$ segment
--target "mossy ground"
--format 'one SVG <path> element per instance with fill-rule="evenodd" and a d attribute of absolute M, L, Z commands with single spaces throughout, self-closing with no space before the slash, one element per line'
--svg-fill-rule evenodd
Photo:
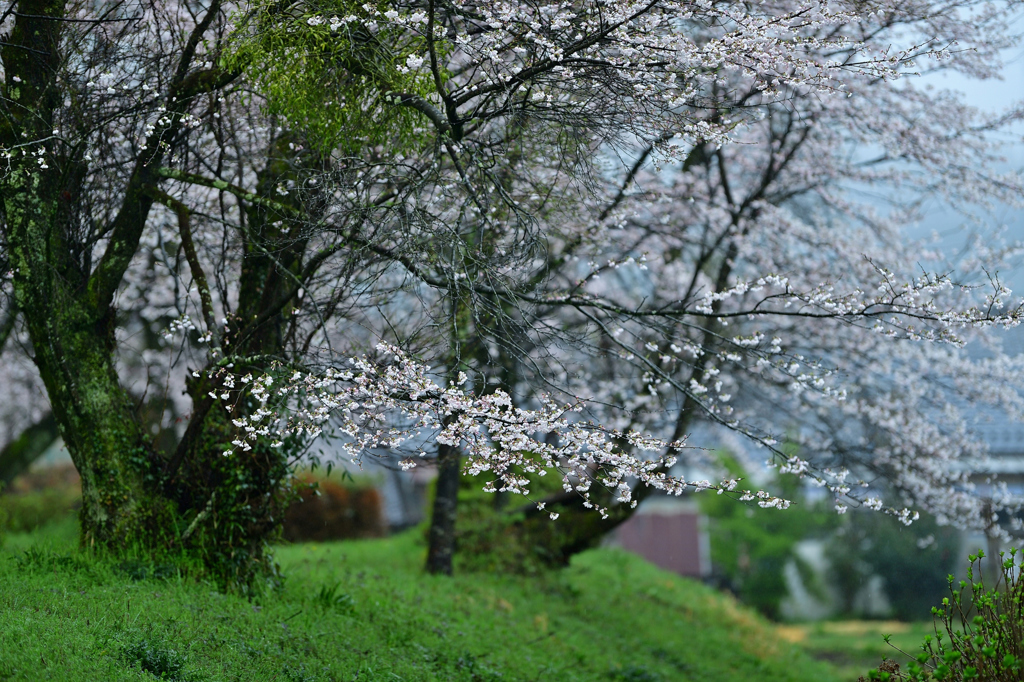
<path fill-rule="evenodd" d="M 602 549 L 581 554 L 567 570 L 528 577 L 468 572 L 451 579 L 423 574 L 422 533 L 413 532 L 387 539 L 278 547 L 276 557 L 286 578 L 284 587 L 249 601 L 180 576 L 173 568 L 109 564 L 77 553 L 75 523 L 65 520 L 27 534 L 11 534 L 0 554 L 0 680 L 222 680 L 554 680 L 711 681 L 756 680 L 820 682 L 839 679 L 833 667 L 814 660 L 778 636 L 774 627 L 745 607 L 699 584 L 666 573 L 627 553 Z"/>

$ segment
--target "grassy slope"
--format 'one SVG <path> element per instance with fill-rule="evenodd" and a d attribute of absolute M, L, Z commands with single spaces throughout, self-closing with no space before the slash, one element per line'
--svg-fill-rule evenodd
<path fill-rule="evenodd" d="M 277 556 L 287 578 L 284 589 L 250 602 L 179 578 L 135 581 L 111 568 L 76 557 L 73 524 L 63 523 L 32 535 L 11 535 L 0 555 L 0 680 L 153 680 L 143 667 L 183 680 L 552 680 L 825 681 L 835 679 L 834 670 L 779 639 L 771 626 L 734 602 L 694 582 L 671 576 L 631 555 L 602 549 L 580 556 L 569 571 L 537 578 L 468 573 L 453 579 L 425 576 L 419 571 L 423 551 L 413 534 L 387 540 L 281 547 Z"/>

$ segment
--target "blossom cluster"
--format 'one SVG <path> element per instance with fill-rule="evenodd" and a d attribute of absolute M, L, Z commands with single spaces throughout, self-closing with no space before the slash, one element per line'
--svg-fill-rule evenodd
<path fill-rule="evenodd" d="M 786 509 L 790 502 L 764 491 L 737 490 L 738 479 L 714 484 L 707 481 L 690 481 L 669 474 L 684 441 L 670 443 L 632 431 L 619 432 L 573 418 L 583 407 L 546 400 L 536 409 L 515 408 L 509 395 L 500 390 L 477 396 L 462 389 L 468 378 L 463 374 L 443 388 L 432 380 L 429 367 L 414 361 L 398 348 L 380 343 L 377 354 L 392 361 L 382 365 L 365 357 L 350 359 L 350 369 L 340 371 L 330 368 L 320 374 L 295 372 L 277 388 L 270 374 L 254 378 L 248 374 L 238 381 L 249 390 L 226 407 L 230 410 L 251 395 L 255 408 L 232 420 L 240 432 L 233 445 L 241 451 L 250 451 L 260 437 L 273 437 L 272 447 L 280 447 L 285 436 L 316 437 L 327 427 L 345 435 L 342 448 L 354 461 L 373 448 L 395 448 L 421 430 L 432 432 L 437 443 L 459 448 L 466 458 L 465 469 L 471 476 L 489 472 L 494 477 L 483 488 L 490 492 L 502 491 L 529 496 L 527 474 L 559 473 L 565 493 L 579 493 L 585 505 L 606 516 L 609 510 L 592 500 L 591 491 L 595 484 L 613 491 L 615 504 L 637 505 L 633 495 L 634 481 L 672 495 L 709 489 L 733 493 L 742 501 L 756 501 L 760 507 Z M 230 372 L 221 369 L 208 375 L 220 384 L 209 396 L 227 402 L 238 385 Z M 401 428 L 387 427 L 386 422 L 399 416 L 412 419 L 412 425 Z M 302 397 L 289 415 L 284 410 L 289 398 Z M 537 434 L 556 434 L 558 439 L 540 438 Z M 414 460 L 405 460 L 405 467 L 414 466 Z M 234 455 L 236 450 L 226 450 L 224 456 Z"/>

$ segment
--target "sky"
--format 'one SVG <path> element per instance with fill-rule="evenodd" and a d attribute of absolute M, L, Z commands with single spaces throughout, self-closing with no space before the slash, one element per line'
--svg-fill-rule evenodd
<path fill-rule="evenodd" d="M 941 73 L 918 77 L 918 82 L 932 83 L 935 87 L 957 90 L 964 94 L 968 104 L 988 112 L 1002 112 L 1024 99 L 1024 45 L 1003 51 L 1004 68 L 1002 81 L 980 81 L 953 73 Z M 947 205 L 934 200 L 927 208 L 921 224 L 909 229 L 910 236 L 922 239 L 936 232 L 940 235 L 939 247 L 944 252 L 953 255 L 963 249 L 967 237 L 960 216 Z M 994 234 L 1001 230 L 1003 238 L 1009 241 L 1024 241 L 1024 209 L 1004 205 L 996 208 L 988 217 L 988 225 L 983 228 Z M 998 170 L 1024 171 L 1024 122 L 1014 128 L 1011 136 L 1004 136 L 1002 154 L 1007 160 Z M 1024 296 L 1024 261 L 1011 271 L 1000 271 L 1000 276 L 1016 293 Z M 1024 18 L 1016 22 L 1019 30 L 1024 31 Z"/>

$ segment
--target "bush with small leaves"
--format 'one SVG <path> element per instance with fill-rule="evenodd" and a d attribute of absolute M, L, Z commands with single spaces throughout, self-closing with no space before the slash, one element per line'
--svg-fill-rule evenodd
<path fill-rule="evenodd" d="M 868 679 L 886 682 L 923 682 L 935 680 L 950 682 L 967 682 L 973 680 L 989 682 L 1016 682 L 1024 677 L 1024 583 L 1021 578 L 1022 561 L 1018 560 L 1018 550 L 1012 548 L 1008 553 L 1000 551 L 1001 567 L 997 584 L 991 588 L 985 586 L 979 563 L 985 556 L 983 550 L 969 557 L 970 563 L 965 580 L 961 580 L 957 590 L 953 576 L 948 577 L 950 597 L 944 598 L 941 606 L 932 608 L 935 625 L 935 635 L 926 637 L 921 649 L 903 671 L 889 661 L 869 672 Z"/>

